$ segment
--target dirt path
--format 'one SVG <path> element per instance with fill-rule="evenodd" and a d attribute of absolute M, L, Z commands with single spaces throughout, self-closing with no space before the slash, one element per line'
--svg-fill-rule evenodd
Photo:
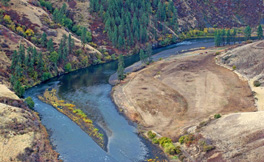
<path fill-rule="evenodd" d="M 116 86 L 113 90 L 113 97 L 115 102 L 131 120 L 136 121 L 149 130 L 154 130 L 164 136 L 168 136 L 175 139 L 188 128 L 202 121 L 206 118 L 217 113 L 226 114 L 233 112 L 241 112 L 256 111 L 253 96 L 247 82 L 240 80 L 236 74 L 229 70 L 215 64 L 213 52 L 209 52 L 208 54 L 204 55 L 176 57 L 169 58 L 165 60 L 157 62 L 138 72 L 130 74 L 124 82 Z"/>

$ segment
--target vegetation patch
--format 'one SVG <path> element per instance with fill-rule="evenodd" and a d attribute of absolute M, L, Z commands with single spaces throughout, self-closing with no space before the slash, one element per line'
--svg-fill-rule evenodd
<path fill-rule="evenodd" d="M 177 156 L 175 155 L 180 155 L 181 153 L 181 147 L 179 146 L 175 146 L 175 145 L 170 138 L 166 137 L 157 138 L 157 137 L 156 133 L 151 132 L 153 131 L 148 131 L 147 133 L 147 137 L 151 140 L 153 144 L 157 144 L 162 148 L 165 153 L 173 157 L 170 158 L 176 157 L 174 156 L 179 157 Z"/>
<path fill-rule="evenodd" d="M 44 92 L 43 96 L 38 96 L 38 98 L 44 102 L 49 104 L 56 108 L 59 111 L 67 116 L 73 121 L 81 127 L 86 133 L 90 135 L 97 144 L 104 149 L 106 149 L 105 143 L 104 142 L 103 134 L 99 132 L 99 129 L 95 127 L 92 120 L 88 118 L 86 114 L 80 109 L 76 108 L 77 107 L 73 104 L 67 103 L 63 100 L 60 100 L 58 99 L 56 89 L 48 89 Z"/>
<path fill-rule="evenodd" d="M 32 108 L 36 105 L 35 104 L 31 97 L 27 97 L 25 100 L 25 101 L 29 108 L 34 109 Z"/>
<path fill-rule="evenodd" d="M 221 115 L 220 114 L 216 114 L 215 113 L 214 118 L 217 119 L 221 118 Z"/>
<path fill-rule="evenodd" d="M 253 83 L 255 87 L 257 87 L 261 86 L 261 83 L 257 80 L 256 79 Z"/>

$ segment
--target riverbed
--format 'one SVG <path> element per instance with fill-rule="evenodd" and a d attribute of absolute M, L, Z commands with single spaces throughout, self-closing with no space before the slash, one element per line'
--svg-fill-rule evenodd
<path fill-rule="evenodd" d="M 50 80 L 32 88 L 26 91 L 25 96 L 31 96 L 35 104 L 35 109 L 40 115 L 43 125 L 49 130 L 51 142 L 57 152 L 60 153 L 60 159 L 71 162 L 84 162 L 119 161 L 123 162 L 136 161 L 143 161 L 149 158 L 154 158 L 158 155 L 160 159 L 166 159 L 159 149 L 149 143 L 137 134 L 137 125 L 129 121 L 117 111 L 116 107 L 112 100 L 110 95 L 112 87 L 108 82 L 109 77 L 114 74 L 117 68 L 117 62 L 115 61 L 104 64 L 93 66 L 70 73 Z M 94 142 L 91 137 L 84 132 L 81 128 L 67 117 L 59 112 L 51 106 L 40 101 L 37 96 L 42 94 L 47 88 L 56 88 L 58 91 L 58 96 L 63 99 L 74 104 L 85 112 L 89 118 L 91 118 L 97 126 L 101 128 L 106 133 L 107 139 L 107 151 L 105 151 Z M 187 41 L 172 45 L 167 47 L 154 50 L 155 55 L 153 57 L 154 61 L 163 58 L 178 54 L 183 50 L 187 50 L 200 47 L 210 47 L 214 45 L 213 39 L 202 39 L 200 40 L 195 40 Z M 127 67 L 139 61 L 139 55 L 132 55 L 134 56 L 125 57 L 125 66 Z"/>

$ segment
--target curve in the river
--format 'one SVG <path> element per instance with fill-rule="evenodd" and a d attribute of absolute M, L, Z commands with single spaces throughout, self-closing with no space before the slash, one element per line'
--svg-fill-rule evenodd
<path fill-rule="evenodd" d="M 136 161 L 142 161 L 147 158 L 150 158 L 154 156 L 152 148 L 146 146 L 146 143 L 138 136 L 136 127 L 119 114 L 110 96 L 112 86 L 108 82 L 108 78 L 117 70 L 117 61 L 108 63 L 83 69 L 61 76 L 27 90 L 25 96 L 31 96 L 35 103 L 35 110 L 40 114 L 42 122 L 51 133 L 50 134 L 51 143 L 55 146 L 57 152 L 60 153 L 60 158 L 65 161 L 74 162 L 84 162 L 119 161 L 123 162 Z M 75 104 L 80 108 L 101 127 L 107 132 L 108 138 L 108 152 L 106 152 L 102 149 L 76 124 L 64 115 L 51 106 L 40 101 L 37 97 L 37 95 L 42 94 L 45 89 L 56 86 L 58 89 L 58 93 L 60 97 Z M 203 46 L 204 47 L 213 46 L 213 40 L 199 40 L 187 41 L 153 51 L 157 54 L 153 57 L 156 60 L 161 57 L 165 58 L 180 51 Z M 127 67 L 140 60 L 137 54 L 126 58 L 125 61 Z"/>

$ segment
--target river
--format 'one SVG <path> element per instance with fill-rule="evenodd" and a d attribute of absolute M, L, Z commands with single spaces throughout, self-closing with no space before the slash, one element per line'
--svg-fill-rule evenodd
<path fill-rule="evenodd" d="M 50 134 L 50 140 L 55 149 L 60 155 L 60 159 L 61 159 L 67 162 L 101 162 L 105 161 L 118 162 L 143 161 L 148 158 L 154 158 L 158 155 L 162 156 L 162 154 L 157 153 L 157 150 L 137 134 L 137 126 L 129 121 L 117 111 L 115 104 L 112 102 L 110 94 L 112 87 L 108 82 L 109 77 L 117 70 L 117 62 L 115 61 L 104 64 L 93 66 L 75 71 L 68 74 L 57 77 L 27 90 L 24 97 L 31 96 L 35 104 L 35 109 L 40 115 L 42 124 L 47 128 Z M 108 141 L 107 146 L 107 151 L 104 150 L 95 143 L 90 136 L 85 133 L 81 128 L 67 117 L 48 104 L 42 102 L 36 97 L 42 94 L 44 90 L 55 86 L 58 90 L 59 97 L 67 101 L 75 104 L 79 108 L 83 110 L 94 122 L 99 127 L 106 132 Z M 214 45 L 213 39 L 202 39 L 200 40 L 194 40 L 186 41 L 163 48 L 154 50 L 155 55 L 153 57 L 155 60 L 177 54 L 181 51 L 199 47 L 210 47 Z M 134 56 L 125 57 L 125 66 L 127 67 L 139 61 L 139 55 L 132 55 Z"/>

